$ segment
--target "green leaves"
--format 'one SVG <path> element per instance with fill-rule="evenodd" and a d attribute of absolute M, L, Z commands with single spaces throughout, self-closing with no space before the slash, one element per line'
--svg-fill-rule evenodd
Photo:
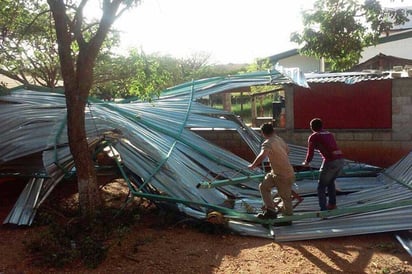
<path fill-rule="evenodd" d="M 62 78 L 58 53 L 56 32 L 52 15 L 47 4 L 43 1 L 25 1 L 5 0 L 0 2 L 0 73 L 12 78 L 18 81 L 22 84 L 31 84 L 53 88 L 62 85 Z M 108 53 L 119 41 L 119 35 L 115 31 L 111 31 L 105 40 L 100 54 L 103 55 Z M 85 22 L 83 34 L 88 42 L 97 30 L 98 22 Z M 76 56 L 79 51 L 79 45 L 73 41 L 71 45 L 72 56 Z M 74 16 L 70 12 L 68 16 Z"/>
<path fill-rule="evenodd" d="M 37 1 L 1 1 L 0 6 L 0 24 L 2 27 L 2 35 L 0 39 L 0 56 L 1 70 L 14 77 L 12 78 L 19 81 L 23 84 L 33 84 L 52 87 L 56 86 L 60 78 L 60 73 L 59 64 L 57 56 L 57 49 L 55 43 L 56 38 L 48 8 L 45 4 Z"/>
<path fill-rule="evenodd" d="M 369 46 L 376 44 L 380 35 L 387 31 L 395 25 L 404 23 L 408 21 L 407 16 L 412 13 L 410 10 L 387 10 L 383 9 L 378 1 L 374 0 L 367 0 L 362 4 L 355 0 L 319 0 L 315 2 L 313 10 L 308 10 L 303 13 L 304 30 L 300 33 L 292 33 L 291 40 L 303 46 L 300 50 L 301 54 L 321 58 L 323 57 L 332 71 L 343 71 L 349 69 L 359 62 L 363 48 Z"/>
<path fill-rule="evenodd" d="M 142 51 L 134 49 L 125 56 L 104 55 L 99 57 L 95 69 L 95 85 L 91 94 L 96 97 L 103 99 L 126 98 L 137 97 L 141 100 L 145 100 L 149 101 L 154 97 L 158 96 L 164 89 L 195 79 L 199 79 L 228 74 L 236 73 L 241 69 L 232 69 L 231 67 L 215 66 L 208 65 L 208 61 L 209 55 L 202 53 L 198 53 L 186 58 L 179 59 L 169 56 L 163 56 L 155 54 L 146 54 Z"/>

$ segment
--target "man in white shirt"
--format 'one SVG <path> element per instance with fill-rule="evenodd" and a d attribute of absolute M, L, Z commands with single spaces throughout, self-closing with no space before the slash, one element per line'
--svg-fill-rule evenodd
<path fill-rule="evenodd" d="M 264 159 L 268 157 L 270 163 L 271 171 L 265 175 L 265 177 L 259 186 L 260 191 L 265 209 L 263 213 L 257 215 L 257 217 L 264 219 L 272 219 L 277 218 L 277 214 L 276 205 L 271 194 L 272 187 L 276 187 L 279 195 L 283 202 L 283 205 L 281 211 L 284 216 L 288 216 L 293 215 L 292 198 L 291 196 L 292 186 L 295 180 L 295 175 L 294 170 L 288 159 L 289 150 L 288 146 L 281 137 L 276 134 L 271 123 L 266 123 L 261 126 L 261 133 L 266 140 L 263 142 L 260 153 L 256 157 L 254 161 L 247 168 L 253 169 L 260 165 Z"/>

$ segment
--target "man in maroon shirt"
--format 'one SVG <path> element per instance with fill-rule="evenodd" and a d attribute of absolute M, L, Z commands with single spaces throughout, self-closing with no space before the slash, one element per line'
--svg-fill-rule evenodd
<path fill-rule="evenodd" d="M 331 210 L 336 208 L 336 195 L 335 180 L 344 166 L 344 161 L 342 152 L 338 147 L 333 134 L 323 129 L 323 124 L 322 120 L 318 118 L 315 118 L 310 121 L 310 126 L 313 133 L 308 137 L 308 147 L 305 161 L 301 164 L 305 166 L 309 166 L 309 164 L 313 158 L 315 149 L 319 150 L 323 160 L 320 171 L 317 190 L 319 202 L 320 210 Z M 327 204 L 326 189 L 328 194 L 329 200 Z"/>

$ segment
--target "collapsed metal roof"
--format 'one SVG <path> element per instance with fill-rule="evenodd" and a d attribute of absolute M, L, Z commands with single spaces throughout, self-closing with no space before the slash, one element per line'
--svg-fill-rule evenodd
<path fill-rule="evenodd" d="M 207 221 L 211 211 L 220 214 L 232 230 L 244 235 L 273 238 L 278 241 L 285 241 L 403 230 L 412 228 L 412 212 L 411 171 L 412 155 L 408 156 L 397 164 L 381 173 L 378 168 L 346 160 L 345 175 L 336 181 L 341 192 L 347 194 L 338 196 L 339 210 L 319 212 L 316 194 L 317 171 L 298 172 L 294 190 L 305 199 L 296 207 L 294 216 L 264 221 L 255 217 L 262 204 L 258 184 L 264 174 L 263 170 L 247 170 L 248 161 L 213 144 L 191 131 L 192 128 L 224 128 L 236 130 L 256 155 L 259 151 L 262 140 L 260 136 L 230 112 L 211 108 L 196 102 L 198 98 L 236 88 L 247 86 L 286 83 L 291 79 L 278 71 L 269 71 L 225 77 L 219 77 L 194 81 L 165 90 L 158 99 L 150 103 L 138 102 L 120 104 L 91 100 L 86 109 L 86 127 L 89 144 L 109 149 L 118 161 L 118 167 L 128 184 L 132 195 L 147 198 L 159 203 L 167 203 L 191 217 Z M 64 95 L 58 93 L 40 92 L 20 88 L 0 97 L 0 139 L 0 176 L 25 176 L 31 178 L 12 211 L 4 222 L 30 226 L 37 209 L 54 187 L 68 172 L 73 170 L 73 160 L 69 150 L 66 128 L 66 108 Z M 292 165 L 300 165 L 307 149 L 302 147 L 291 145 L 292 151 L 290 157 Z M 277 227 L 281 222 L 293 220 L 293 226 Z M 319 168 L 321 161 L 320 155 L 316 155 L 313 166 Z M 300 78 L 296 81 L 305 85 L 304 79 Z"/>

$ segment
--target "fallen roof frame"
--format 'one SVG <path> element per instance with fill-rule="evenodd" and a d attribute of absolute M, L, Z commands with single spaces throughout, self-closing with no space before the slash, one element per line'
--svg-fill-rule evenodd
<path fill-rule="evenodd" d="M 294 190 L 304 196 L 304 201 L 295 208 L 295 215 L 270 221 L 262 221 L 253 215 L 260 211 L 261 201 L 258 185 L 264 169 L 252 171 L 246 168 L 249 162 L 212 144 L 190 130 L 196 127 L 216 127 L 236 129 L 256 153 L 259 149 L 261 139 L 231 113 L 202 105 L 196 102 L 197 98 L 239 87 L 289 82 L 289 78 L 276 71 L 248 74 L 243 76 L 214 78 L 190 82 L 167 90 L 154 103 L 136 102 L 119 104 L 96 101 L 91 101 L 86 110 L 86 128 L 89 142 L 99 141 L 116 151 L 119 157 L 119 168 L 133 175 L 137 180 L 128 183 L 133 195 L 173 204 L 182 212 L 195 218 L 206 220 L 211 210 L 220 212 L 225 218 L 229 227 L 240 234 L 273 238 L 279 241 L 285 241 L 402 230 L 412 227 L 412 218 L 404 218 L 411 215 L 410 167 L 410 155 L 377 177 L 354 176 L 356 172 L 348 178 L 339 178 L 338 184 L 343 190 L 350 189 L 354 193 L 338 196 L 339 210 L 317 212 L 317 197 L 313 195 L 317 179 L 311 174 L 295 184 Z M 72 160 L 68 147 L 65 101 L 63 94 L 28 91 L 16 89 L 11 94 L 0 97 L 0 103 L 5 102 L 0 111 L 1 140 L 6 140 L 0 147 L 0 165 L 36 153 L 42 153 L 44 169 L 48 178 L 57 183 L 72 167 Z M 249 178 L 240 182 L 204 189 L 197 187 L 200 182 L 214 182 L 218 179 L 235 181 L 238 177 Z M 291 163 L 301 162 L 305 148 L 292 146 Z M 275 225 L 290 219 L 294 221 L 292 226 L 279 228 Z M 353 184 L 364 184 L 368 184 L 368 188 L 354 191 Z M 360 171 L 370 172 L 370 167 L 362 164 Z M 373 221 L 381 218 L 386 221 L 380 225 Z M 321 160 L 318 154 L 314 162 L 320 165 Z M 357 224 L 355 228 L 347 224 Z M 227 207 L 228 200 L 233 204 Z M 129 178 L 125 172 L 125 179 Z M 23 224 L 28 224 L 32 219 Z"/>

